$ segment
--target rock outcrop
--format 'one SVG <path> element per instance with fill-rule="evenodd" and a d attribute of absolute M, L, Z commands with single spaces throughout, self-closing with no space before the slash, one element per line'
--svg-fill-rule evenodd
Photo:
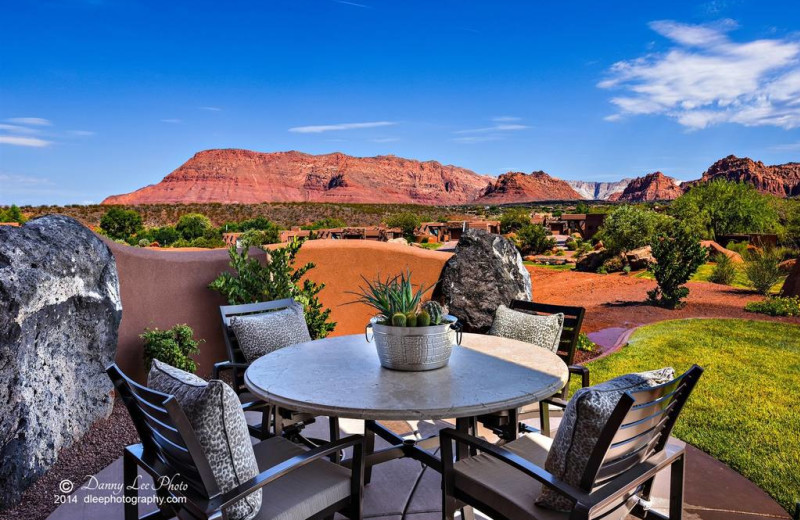
<path fill-rule="evenodd" d="M 632 179 L 626 178 L 616 182 L 590 182 L 577 180 L 567 180 L 566 182 L 580 195 L 585 199 L 596 200 L 607 200 L 615 194 L 621 193 L 628 185 Z"/>
<path fill-rule="evenodd" d="M 366 158 L 353 157 L 340 153 L 321 155 L 311 155 L 294 151 L 270 153 L 264 153 L 235 149 L 201 151 L 160 182 L 127 194 L 108 197 L 102 204 L 208 203 L 313 202 L 350 203 L 407 203 L 437 205 L 464 204 L 477 198 L 490 182 L 491 178 L 480 175 L 470 170 L 441 164 L 435 161 L 416 161 L 389 155 Z"/>
<path fill-rule="evenodd" d="M 656 263 L 656 260 L 652 254 L 652 247 L 648 245 L 624 253 L 625 259 L 625 263 L 633 270 L 638 270 L 647 269 L 651 264 Z"/>
<path fill-rule="evenodd" d="M 542 171 L 537 171 L 529 174 L 518 172 L 509 172 L 499 176 L 496 181 L 490 184 L 475 202 L 491 204 L 518 203 L 549 200 L 575 200 L 583 198 L 567 182 L 553 177 Z"/>
<path fill-rule="evenodd" d="M 0 461 L 0 511 L 19 501 L 21 493 L 56 461 L 60 449 L 78 440 L 96 420 L 108 416 L 112 411 L 111 384 L 103 369 L 114 360 L 121 309 L 115 260 L 108 248 L 96 235 L 73 219 L 62 216 L 46 216 L 31 221 L 20 228 L 0 226 Z"/>
<path fill-rule="evenodd" d="M 483 231 L 471 229 L 466 231 L 461 237 L 453 255 L 445 265 L 436 294 L 448 307 L 449 313 L 457 317 L 467 332 L 486 332 L 491 326 L 496 308 L 501 304 L 508 305 L 512 299 L 531 299 L 531 281 L 529 273 L 523 264 L 521 256 L 515 246 L 506 238 Z"/>
<path fill-rule="evenodd" d="M 752 184 L 760 191 L 781 197 L 800 196 L 800 163 L 793 162 L 780 165 L 773 165 L 769 166 L 760 161 L 754 161 L 749 158 L 738 158 L 732 154 L 714 163 L 704 174 L 701 179 L 683 184 L 685 188 L 719 179 L 735 182 L 742 182 Z"/>
<path fill-rule="evenodd" d="M 785 281 L 781 291 L 781 295 L 787 297 L 800 297 L 800 261 L 796 261 Z"/>
<path fill-rule="evenodd" d="M 643 202 L 673 200 L 677 198 L 683 194 L 683 190 L 677 180 L 667 176 L 660 172 L 655 172 L 632 180 L 620 194 L 611 199 L 626 202 Z"/>

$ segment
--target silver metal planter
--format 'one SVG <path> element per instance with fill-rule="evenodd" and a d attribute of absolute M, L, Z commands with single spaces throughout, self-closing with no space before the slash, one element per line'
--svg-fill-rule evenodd
<path fill-rule="evenodd" d="M 461 338 L 460 328 L 457 324 L 457 319 L 450 315 L 445 315 L 442 324 L 423 327 L 399 327 L 383 325 L 378 317 L 372 318 L 366 329 L 367 341 L 372 341 L 368 330 L 372 329 L 374 339 L 378 355 L 382 366 L 389 369 L 405 371 L 423 371 L 437 369 L 446 366 L 451 354 L 453 345 L 460 344 Z"/>

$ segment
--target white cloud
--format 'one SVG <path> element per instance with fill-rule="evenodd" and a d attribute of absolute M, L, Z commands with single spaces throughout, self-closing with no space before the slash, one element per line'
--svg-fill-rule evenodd
<path fill-rule="evenodd" d="M 453 138 L 452 141 L 459 143 L 464 143 L 464 144 L 485 142 L 501 140 L 503 137 L 496 135 L 478 135 L 476 136 L 468 136 Z"/>
<path fill-rule="evenodd" d="M 44 118 L 32 117 L 18 117 L 14 118 L 10 118 L 5 120 L 10 123 L 14 123 L 23 125 L 42 126 L 52 126 L 52 122 Z"/>
<path fill-rule="evenodd" d="M 362 8 L 366 8 L 368 9 L 372 7 L 370 6 L 354 2 L 343 0 L 333 0 L 337 3 Z"/>
<path fill-rule="evenodd" d="M 27 186 L 36 185 L 51 185 L 52 183 L 49 179 L 24 175 L 17 175 L 0 173 L 0 182 Z"/>
<path fill-rule="evenodd" d="M 197 107 L 201 110 L 208 111 L 213 111 L 215 112 L 222 111 L 222 109 L 218 107 L 208 106 L 204 106 L 200 107 Z"/>
<path fill-rule="evenodd" d="M 492 118 L 493 123 L 494 122 L 511 122 L 520 121 L 522 118 L 514 116 L 499 116 Z"/>
<path fill-rule="evenodd" d="M 771 149 L 777 151 L 795 151 L 800 150 L 800 141 L 795 143 L 784 144 L 772 146 Z"/>
<path fill-rule="evenodd" d="M 303 133 L 320 133 L 330 131 L 336 131 L 356 129 L 373 128 L 377 127 L 392 126 L 397 124 L 396 122 L 382 121 L 378 121 L 376 122 L 346 123 L 327 125 L 313 125 L 289 128 L 288 132 Z"/>
<path fill-rule="evenodd" d="M 173 118 L 170 118 L 166 119 L 161 119 L 161 122 L 166 123 L 173 124 L 177 124 L 182 123 L 182 120 L 181 119 Z"/>
<path fill-rule="evenodd" d="M 26 127 L 17 125 L 5 124 L 0 124 L 0 131 L 4 131 L 12 133 L 29 134 L 35 134 L 39 131 L 36 129 Z"/>
<path fill-rule="evenodd" d="M 454 133 L 460 134 L 483 133 L 487 133 L 501 131 L 514 131 L 521 130 L 529 128 L 528 126 L 520 124 L 497 124 L 490 127 L 479 128 L 473 129 L 469 129 L 457 131 Z"/>
<path fill-rule="evenodd" d="M 66 133 L 70 135 L 70 136 L 79 137 L 87 137 L 95 135 L 95 132 L 91 131 L 83 130 L 71 130 Z"/>
<path fill-rule="evenodd" d="M 53 142 L 42 139 L 33 137 L 13 136 L 3 135 L 5 136 L 0 136 L 0 144 L 5 144 L 14 146 L 35 147 L 48 147 Z"/>
<path fill-rule="evenodd" d="M 714 25 L 691 25 L 670 21 L 656 21 L 649 24 L 652 29 L 672 42 L 673 46 L 664 53 L 656 53 L 616 63 L 610 69 L 608 78 L 598 83 L 599 88 L 622 89 L 625 93 L 614 98 L 610 101 L 618 107 L 618 112 L 605 118 L 611 122 L 627 115 L 664 115 L 691 129 L 699 129 L 722 123 L 735 123 L 747 126 L 776 126 L 788 129 L 800 127 L 800 42 L 788 39 L 765 39 L 739 43 L 731 40 L 727 33 L 738 26 L 732 20 L 724 20 Z"/>

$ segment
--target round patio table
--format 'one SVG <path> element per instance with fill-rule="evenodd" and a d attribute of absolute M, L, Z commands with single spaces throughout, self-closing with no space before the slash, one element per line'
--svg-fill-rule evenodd
<path fill-rule="evenodd" d="M 448 365 L 440 369 L 422 372 L 405 372 L 381 368 L 374 344 L 368 343 L 363 335 L 338 336 L 294 345 L 273 352 L 254 361 L 245 372 L 245 383 L 252 393 L 271 404 L 294 411 L 344 418 L 371 420 L 418 420 L 469 417 L 518 408 L 552 396 L 563 388 L 568 378 L 567 366 L 555 353 L 518 341 L 489 335 L 463 334 L 461 346 L 455 346 Z"/>
<path fill-rule="evenodd" d="M 275 406 L 295 411 L 341 418 L 366 420 L 367 452 L 371 453 L 376 433 L 394 446 L 368 457 L 368 466 L 403 456 L 413 457 L 439 470 L 438 460 L 422 448 L 434 447 L 439 441 L 432 438 L 414 442 L 401 438 L 376 421 L 457 419 L 457 427 L 463 431 L 474 430 L 474 417 L 506 410 L 514 410 L 549 397 L 560 391 L 568 381 L 568 367 L 555 353 L 519 341 L 487 335 L 463 334 L 462 344 L 454 347 L 448 366 L 424 372 L 405 372 L 381 368 L 374 344 L 368 343 L 364 335 L 339 336 L 294 345 L 277 350 L 254 361 L 245 372 L 245 384 L 253 394 Z"/>

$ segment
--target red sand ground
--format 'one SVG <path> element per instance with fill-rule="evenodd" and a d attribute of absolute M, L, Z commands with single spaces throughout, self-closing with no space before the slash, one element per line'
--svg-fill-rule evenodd
<path fill-rule="evenodd" d="M 604 275 L 571 271 L 559 271 L 533 266 L 526 266 L 531 274 L 534 301 L 558 304 L 583 306 L 587 309 L 582 331 L 591 332 L 612 327 L 634 328 L 641 325 L 669 319 L 698 318 L 734 318 L 775 321 L 800 324 L 800 317 L 784 317 L 778 318 L 745 311 L 744 307 L 746 303 L 764 298 L 751 291 L 705 282 L 690 282 L 686 285 L 690 290 L 686 305 L 680 310 L 669 310 L 646 304 L 647 292 L 657 286 L 655 281 L 637 278 L 633 275 L 615 274 Z"/>

